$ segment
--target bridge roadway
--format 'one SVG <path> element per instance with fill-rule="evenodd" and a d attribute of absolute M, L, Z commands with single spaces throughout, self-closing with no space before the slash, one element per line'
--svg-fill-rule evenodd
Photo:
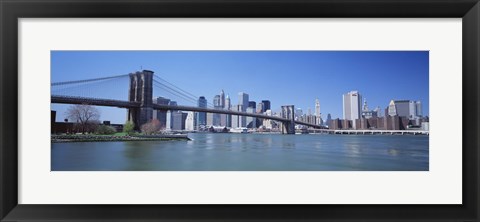
<path fill-rule="evenodd" d="M 97 106 L 102 106 L 124 108 L 136 108 L 140 107 L 140 103 L 136 102 L 123 101 L 119 100 L 113 100 L 92 98 L 80 97 L 61 96 L 51 95 L 51 103 L 66 104 L 85 104 Z M 202 112 L 211 113 L 228 114 L 232 115 L 254 117 L 258 118 L 269 119 L 282 122 L 290 122 L 290 119 L 283 118 L 275 116 L 270 116 L 262 114 L 241 112 L 228 110 L 214 109 L 197 107 L 187 106 L 173 106 L 167 105 L 153 104 L 152 108 L 156 110 L 176 110 L 187 111 Z M 295 124 L 303 125 L 315 128 L 322 128 L 324 127 L 313 124 L 306 123 L 299 121 L 295 121 L 294 120 Z"/>

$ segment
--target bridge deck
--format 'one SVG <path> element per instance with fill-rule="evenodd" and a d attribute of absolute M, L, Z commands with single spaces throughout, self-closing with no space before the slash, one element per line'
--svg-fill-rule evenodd
<path fill-rule="evenodd" d="M 122 108 L 138 108 L 142 105 L 137 102 L 122 101 L 118 100 L 113 100 L 92 98 L 78 97 L 63 96 L 51 95 L 51 103 L 68 104 L 85 104 L 97 106 L 117 107 Z M 290 119 L 283 118 L 275 116 L 270 116 L 262 114 L 242 112 L 227 110 L 206 108 L 187 106 L 175 106 L 167 105 L 153 104 L 152 108 L 156 110 L 174 110 L 189 111 L 198 112 L 215 113 L 232 115 L 253 117 L 265 119 L 269 119 L 282 122 L 290 122 Z M 306 123 L 294 120 L 295 124 L 305 125 L 310 127 L 319 128 L 323 128 L 322 126 Z"/>

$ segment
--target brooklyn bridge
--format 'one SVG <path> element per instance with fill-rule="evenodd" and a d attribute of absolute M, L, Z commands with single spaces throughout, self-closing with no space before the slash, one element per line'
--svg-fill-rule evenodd
<path fill-rule="evenodd" d="M 133 73 L 99 78 L 51 83 L 51 103 L 60 104 L 83 104 L 95 106 L 114 107 L 128 109 L 127 120 L 133 122 L 136 127 L 143 125 L 153 118 L 153 110 L 169 111 L 187 111 L 224 114 L 238 116 L 254 117 L 264 119 L 268 119 L 280 122 L 282 126 L 282 133 L 287 134 L 295 134 L 295 124 L 303 125 L 317 129 L 324 128 L 321 126 L 295 120 L 294 110 L 294 105 L 282 106 L 282 110 L 279 116 L 268 115 L 257 113 L 252 113 L 228 110 L 223 109 L 207 108 L 195 106 L 179 105 L 167 105 L 157 104 L 153 102 L 154 90 L 166 90 L 179 96 L 192 101 L 192 94 L 184 90 L 172 85 L 168 85 L 161 81 L 161 78 L 155 76 L 153 71 L 145 70 Z M 99 98 L 95 93 L 98 89 L 108 90 L 108 87 L 101 85 L 105 82 L 123 78 L 128 78 L 129 83 L 128 94 L 128 100 L 123 100 L 107 98 Z M 71 93 L 72 89 L 87 89 L 91 92 L 86 95 Z M 93 91 L 91 85 L 95 85 Z"/>

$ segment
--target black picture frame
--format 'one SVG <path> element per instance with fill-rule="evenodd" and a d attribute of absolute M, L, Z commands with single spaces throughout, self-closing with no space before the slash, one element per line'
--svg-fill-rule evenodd
<path fill-rule="evenodd" d="M 370 221 L 479 221 L 479 141 L 478 137 L 479 117 L 479 98 L 480 32 L 480 6 L 477 0 L 297 0 L 221 0 L 122 0 L 116 1 L 102 0 L 98 1 L 90 0 L 0 0 L 1 58 L 0 93 L 0 221 L 134 221 L 188 221 L 192 220 L 215 221 Z M 307 17 L 344 17 L 395 18 L 399 17 L 414 18 L 462 18 L 463 70 L 462 78 L 463 126 L 463 176 L 463 205 L 457 205 L 30 205 L 18 204 L 18 128 L 18 22 L 18 18 L 78 18 L 185 17 L 209 17 L 216 18 L 239 17 L 280 18 Z"/>

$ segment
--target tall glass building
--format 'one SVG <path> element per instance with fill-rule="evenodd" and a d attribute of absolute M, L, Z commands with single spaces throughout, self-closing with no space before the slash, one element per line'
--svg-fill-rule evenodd
<path fill-rule="evenodd" d="M 198 112 L 197 115 L 197 119 L 196 117 L 197 123 L 196 125 L 197 127 L 206 126 L 207 120 L 206 113 L 204 112 Z M 205 97 L 204 96 L 200 96 L 198 100 L 198 107 L 203 108 L 207 108 L 207 101 Z"/>
<path fill-rule="evenodd" d="M 271 104 L 269 100 L 262 100 L 263 107 L 261 108 L 263 109 L 262 112 L 265 112 L 267 110 L 271 110 Z"/>
<path fill-rule="evenodd" d="M 245 93 L 241 92 L 239 94 L 238 92 L 239 99 L 239 103 L 237 104 L 242 105 L 242 110 L 244 113 L 249 106 L 249 95 Z"/>
<path fill-rule="evenodd" d="M 214 109 L 223 109 L 222 105 L 221 96 L 219 95 L 215 95 L 213 99 Z M 216 126 L 220 126 L 221 125 L 220 118 L 220 114 L 217 113 L 213 113 L 212 118 L 213 116 L 212 125 Z"/>
<path fill-rule="evenodd" d="M 248 109 L 249 103 L 249 95 L 245 93 L 241 92 L 238 94 L 239 98 L 239 105 L 241 105 L 241 110 L 242 112 L 246 112 L 247 107 Z M 239 116 L 239 127 L 246 127 L 246 116 Z"/>

